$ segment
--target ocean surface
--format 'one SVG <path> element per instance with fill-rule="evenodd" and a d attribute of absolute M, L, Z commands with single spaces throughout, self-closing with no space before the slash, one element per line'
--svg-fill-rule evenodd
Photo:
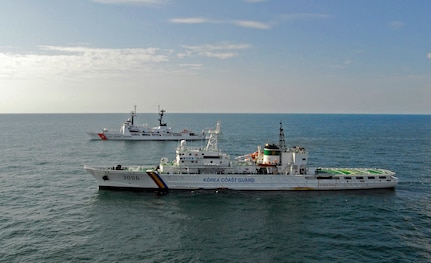
<path fill-rule="evenodd" d="M 113 166 L 119 164 L 128 165 L 157 164 L 162 157 L 174 158 L 177 142 L 91 141 L 85 132 L 108 128 L 118 129 L 129 114 L 0 114 L 0 262 L 431 262 L 431 115 L 352 115 L 290 114 L 167 114 L 164 120 L 175 130 L 189 129 L 197 132 L 212 126 L 220 119 L 223 134 L 219 137 L 219 148 L 233 156 L 254 152 L 259 144 L 278 143 L 279 123 L 283 122 L 287 145 L 305 147 L 309 152 L 310 165 L 340 167 L 379 167 L 395 171 L 400 181 L 395 190 L 274 192 L 199 191 L 172 192 L 166 195 L 158 195 L 152 192 L 139 192 L 99 190 L 96 182 L 83 168 L 84 164 Z M 157 124 L 157 114 L 138 114 L 137 123 Z"/>

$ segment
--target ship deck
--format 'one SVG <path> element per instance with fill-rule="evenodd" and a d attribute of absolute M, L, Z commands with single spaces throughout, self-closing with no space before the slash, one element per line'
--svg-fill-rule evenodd
<path fill-rule="evenodd" d="M 318 174 L 326 174 L 337 175 L 354 176 L 356 175 L 360 176 L 367 175 L 373 176 L 371 175 L 389 175 L 393 174 L 386 170 L 381 169 L 363 168 L 320 168 L 317 170 Z"/>

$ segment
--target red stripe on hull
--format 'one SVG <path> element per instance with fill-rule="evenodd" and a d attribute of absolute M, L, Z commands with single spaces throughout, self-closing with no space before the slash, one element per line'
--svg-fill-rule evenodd
<path fill-rule="evenodd" d="M 102 133 L 97 134 L 99 135 L 99 137 L 103 140 L 107 140 L 107 137 Z"/>

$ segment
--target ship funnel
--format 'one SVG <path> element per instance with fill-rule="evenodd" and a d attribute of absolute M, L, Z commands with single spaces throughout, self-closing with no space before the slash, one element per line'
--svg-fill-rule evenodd
<path fill-rule="evenodd" d="M 180 143 L 180 147 L 179 147 L 181 151 L 184 151 L 186 148 L 186 140 L 181 140 Z"/>
<path fill-rule="evenodd" d="M 273 144 L 266 144 L 264 148 L 264 151 L 263 164 L 279 164 L 280 162 L 280 149 L 277 145 Z"/>

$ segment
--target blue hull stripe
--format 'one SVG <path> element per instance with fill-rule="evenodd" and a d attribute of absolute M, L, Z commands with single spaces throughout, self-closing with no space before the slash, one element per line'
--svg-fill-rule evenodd
<path fill-rule="evenodd" d="M 147 171 L 147 173 L 150 177 L 155 183 L 159 188 L 160 189 L 164 189 L 164 190 L 168 189 L 168 187 L 161 177 L 160 177 L 158 173 L 154 171 Z"/>

